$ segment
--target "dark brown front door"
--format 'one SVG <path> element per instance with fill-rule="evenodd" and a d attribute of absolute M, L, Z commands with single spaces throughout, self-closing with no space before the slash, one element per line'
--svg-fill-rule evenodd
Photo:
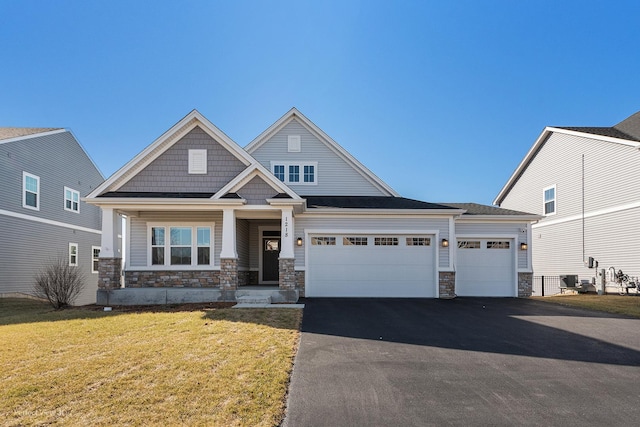
<path fill-rule="evenodd" d="M 277 282 L 279 279 L 279 262 L 280 238 L 269 237 L 267 238 L 263 238 L 263 261 L 262 266 L 263 270 L 262 279 L 263 282 Z"/>

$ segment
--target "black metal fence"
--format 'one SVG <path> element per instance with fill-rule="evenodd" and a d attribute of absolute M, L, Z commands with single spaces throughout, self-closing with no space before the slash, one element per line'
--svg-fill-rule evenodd
<path fill-rule="evenodd" d="M 560 289 L 561 281 L 560 276 L 533 276 L 533 296 L 539 296 L 552 295 L 561 293 L 561 287 Z"/>

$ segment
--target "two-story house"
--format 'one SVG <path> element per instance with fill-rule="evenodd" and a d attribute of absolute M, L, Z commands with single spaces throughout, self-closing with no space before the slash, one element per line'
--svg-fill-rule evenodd
<path fill-rule="evenodd" d="M 602 271 L 622 270 L 632 276 L 640 276 L 640 111 L 611 127 L 546 127 L 511 176 L 494 201 L 500 207 L 536 213 L 542 217 L 532 228 L 533 266 L 536 276 L 578 275 L 579 279 L 592 281 Z M 613 274 L 608 274 L 609 283 L 613 280 Z"/>
<path fill-rule="evenodd" d="M 0 128 L 0 253 L 0 295 L 33 294 L 34 275 L 49 261 L 60 256 L 68 259 L 69 264 L 81 270 L 85 278 L 85 288 L 74 303 L 79 304 L 95 303 L 96 299 L 98 258 L 101 241 L 101 209 L 82 202 L 81 197 L 93 191 L 105 179 L 71 132 L 64 129 L 42 128 Z"/>
<path fill-rule="evenodd" d="M 274 289 L 272 301 L 295 301 L 301 294 L 310 297 L 451 297 L 459 295 L 526 296 L 531 293 L 530 236 L 530 223 L 539 216 L 475 204 L 438 204 L 403 198 L 294 107 L 243 149 L 198 112 L 192 111 L 87 196 L 86 201 L 103 209 L 99 302 L 113 304 L 215 300 L 233 300 L 251 285 Z M 117 239 L 120 214 L 126 217 L 126 261 L 122 261 Z M 124 263 L 124 289 L 118 280 Z"/>

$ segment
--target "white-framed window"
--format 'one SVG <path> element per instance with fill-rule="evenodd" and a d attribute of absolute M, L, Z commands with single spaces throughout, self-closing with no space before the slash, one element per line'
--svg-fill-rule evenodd
<path fill-rule="evenodd" d="M 79 213 L 79 192 L 68 187 L 64 187 L 64 209 L 68 211 Z"/>
<path fill-rule="evenodd" d="M 335 246 L 336 244 L 336 237 L 320 236 L 318 237 L 312 237 L 311 239 L 311 243 L 312 245 L 325 246 Z"/>
<path fill-rule="evenodd" d="M 317 162 L 293 162 L 275 161 L 271 163 L 271 169 L 274 176 L 286 184 L 305 185 L 317 185 L 318 166 Z"/>
<path fill-rule="evenodd" d="M 77 266 L 78 264 L 78 244 L 76 243 L 69 243 L 69 266 Z"/>
<path fill-rule="evenodd" d="M 288 152 L 300 152 L 301 150 L 301 139 L 300 135 L 288 135 Z"/>
<path fill-rule="evenodd" d="M 398 246 L 399 242 L 397 237 L 375 237 L 374 240 L 374 245 L 377 246 Z"/>
<path fill-rule="evenodd" d="M 367 246 L 368 244 L 368 238 L 366 237 L 343 237 L 343 246 Z"/>
<path fill-rule="evenodd" d="M 556 186 L 554 185 L 543 189 L 543 209 L 544 215 L 552 215 L 556 213 Z"/>
<path fill-rule="evenodd" d="M 28 209 L 39 210 L 40 206 L 40 178 L 37 176 L 23 171 L 23 207 Z"/>
<path fill-rule="evenodd" d="M 99 260 L 100 250 L 101 250 L 100 246 L 93 246 L 91 247 L 92 253 L 92 267 L 91 272 L 97 274 L 99 271 Z"/>
<path fill-rule="evenodd" d="M 149 224 L 149 264 L 153 266 L 209 266 L 213 264 L 213 240 L 212 236 L 213 224 Z"/>
<path fill-rule="evenodd" d="M 207 149 L 188 149 L 188 174 L 207 174 Z"/>

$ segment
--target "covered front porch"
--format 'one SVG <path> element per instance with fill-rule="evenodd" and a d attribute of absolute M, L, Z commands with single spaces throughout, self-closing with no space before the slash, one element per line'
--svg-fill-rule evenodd
<path fill-rule="evenodd" d="M 170 210 L 163 206 L 112 207 L 103 207 L 103 229 L 101 251 L 99 261 L 99 278 L 98 303 L 115 305 L 134 304 L 165 304 L 218 301 L 239 301 L 244 297 L 268 293 L 271 302 L 294 303 L 304 294 L 304 267 L 296 271 L 295 266 L 297 239 L 294 233 L 294 205 L 282 203 L 287 199 L 271 199 L 269 205 L 246 205 L 243 200 L 229 200 L 222 207 L 199 203 L 196 208 L 187 204 Z M 121 229 L 123 216 L 125 225 L 124 234 Z"/>

